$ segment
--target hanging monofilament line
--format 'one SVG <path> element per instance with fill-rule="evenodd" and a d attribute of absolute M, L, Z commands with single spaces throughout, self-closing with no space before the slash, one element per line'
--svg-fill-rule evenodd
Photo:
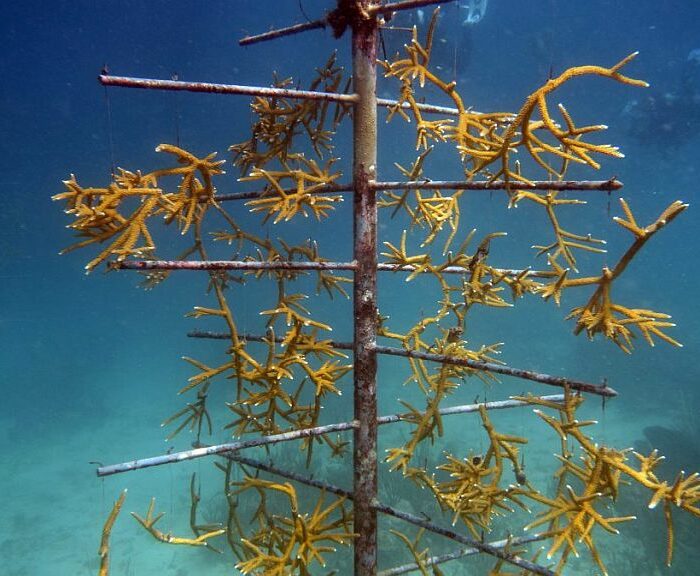
<path fill-rule="evenodd" d="M 179 148 L 181 146 L 180 135 L 180 101 L 179 94 L 175 93 L 172 97 L 175 135 L 176 144 Z M 179 80 L 179 76 L 177 72 L 172 75 L 171 80 L 175 81 Z"/>
<path fill-rule="evenodd" d="M 104 85 L 104 91 L 105 103 L 107 118 L 107 123 L 108 141 L 110 158 L 111 172 L 111 177 L 116 176 L 116 166 L 114 144 L 113 131 L 112 112 L 110 96 L 109 94 L 107 85 Z M 102 76 L 108 74 L 108 70 L 106 66 L 104 66 L 101 72 Z"/>
<path fill-rule="evenodd" d="M 311 19 L 307 14 L 304 8 L 302 0 L 298 0 L 298 3 L 299 9 L 304 18 L 306 19 L 307 23 L 312 23 Z"/>

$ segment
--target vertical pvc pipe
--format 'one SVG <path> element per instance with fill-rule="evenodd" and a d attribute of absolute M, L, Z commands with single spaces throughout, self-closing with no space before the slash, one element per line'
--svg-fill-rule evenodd
<path fill-rule="evenodd" d="M 377 494 L 377 407 L 376 381 L 377 361 L 376 351 L 377 311 L 376 291 L 377 269 L 377 210 L 375 193 L 369 186 L 370 181 L 376 180 L 377 142 L 376 64 L 377 50 L 377 23 L 374 17 L 367 19 L 356 17 L 353 22 L 352 49 L 354 90 L 360 101 L 355 104 L 353 118 L 353 202 L 354 258 L 357 264 L 354 276 L 354 414 L 360 425 L 354 432 L 354 530 L 357 536 L 354 542 L 354 576 L 375 576 L 377 571 L 377 513 L 374 507 Z M 367 10 L 370 0 L 360 0 L 358 8 Z"/>

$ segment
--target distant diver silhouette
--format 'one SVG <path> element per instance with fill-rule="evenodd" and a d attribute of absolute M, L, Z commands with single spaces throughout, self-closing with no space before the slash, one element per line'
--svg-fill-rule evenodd
<path fill-rule="evenodd" d="M 662 149 L 675 149 L 687 142 L 697 135 L 700 130 L 700 49 L 695 49 L 690 51 L 683 65 L 676 87 L 666 91 L 653 90 L 645 96 L 628 102 L 622 112 L 626 132 L 640 143 Z"/>

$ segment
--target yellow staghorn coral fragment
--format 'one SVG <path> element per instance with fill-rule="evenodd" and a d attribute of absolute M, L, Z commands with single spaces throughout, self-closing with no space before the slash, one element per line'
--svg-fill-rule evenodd
<path fill-rule="evenodd" d="M 596 169 L 601 165 L 592 157 L 596 154 L 618 157 L 623 156 L 615 146 L 584 141 L 584 136 L 607 129 L 602 123 L 577 127 L 571 115 L 563 105 L 559 104 L 558 109 L 564 121 L 563 128 L 554 120 L 549 110 L 547 97 L 572 79 L 584 76 L 600 76 L 633 86 L 646 87 L 646 82 L 625 75 L 620 72 L 638 53 L 633 53 L 611 67 L 587 65 L 570 68 L 557 77 L 552 78 L 530 95 L 517 113 L 478 113 L 466 108 L 454 82 L 445 82 L 429 69 L 433 36 L 438 14 L 435 10 L 424 42 L 422 44 L 414 27 L 410 44 L 405 46 L 406 57 L 382 62 L 386 76 L 397 78 L 401 83 L 400 96 L 395 106 L 390 109 L 389 119 L 397 113 L 407 120 L 411 117 L 403 108 L 406 103 L 416 123 L 416 147 L 428 149 L 430 142 L 453 140 L 462 159 L 468 166 L 466 174 L 470 177 L 485 172 L 492 164 L 501 165 L 490 174 L 492 179 L 500 177 L 507 181 L 526 181 L 511 164 L 511 155 L 520 148 L 525 149 L 536 163 L 550 175 L 560 178 L 564 172 L 555 170 L 545 155 L 562 161 L 584 163 Z M 451 119 L 425 120 L 418 106 L 413 85 L 414 81 L 422 89 L 427 82 L 446 94 L 453 102 L 457 110 L 458 119 L 455 123 Z M 548 143 L 544 136 L 549 136 L 554 142 Z M 536 112 L 541 118 L 534 118 Z"/>
<path fill-rule="evenodd" d="M 679 342 L 666 334 L 663 330 L 676 325 L 668 321 L 669 315 L 651 310 L 629 308 L 612 302 L 611 293 L 613 283 L 625 270 L 633 258 L 652 236 L 686 209 L 688 205 L 678 201 L 672 202 L 653 223 L 643 228 L 638 225 L 627 203 L 621 198 L 621 203 L 626 219 L 616 217 L 615 221 L 633 234 L 635 239 L 613 268 L 605 267 L 600 276 L 567 281 L 563 280 L 564 286 L 598 284 L 596 289 L 585 305 L 574 308 L 567 317 L 576 320 L 575 334 L 585 331 L 590 339 L 599 333 L 611 340 L 627 353 L 631 353 L 633 334 L 631 327 L 637 328 L 649 345 L 654 346 L 653 336 L 675 346 L 682 346 Z"/>
<path fill-rule="evenodd" d="M 115 502 L 111 511 L 103 527 L 100 547 L 98 552 L 100 559 L 99 576 L 109 576 L 109 562 L 110 548 L 109 541 L 114 524 L 120 512 L 126 497 L 127 489 L 124 489 L 120 494 L 119 498 Z"/>
<path fill-rule="evenodd" d="M 284 170 L 271 171 L 256 166 L 247 177 L 240 178 L 240 181 L 264 180 L 269 184 L 264 195 L 260 198 L 246 202 L 252 212 L 261 212 L 265 214 L 263 222 L 273 217 L 273 223 L 277 224 L 281 221 L 289 221 L 299 214 L 307 217 L 310 213 L 319 220 L 328 215 L 336 203 L 342 202 L 342 195 L 325 195 L 317 193 L 332 184 L 340 176 L 340 172 L 331 173 L 330 169 L 335 159 L 330 159 L 322 169 L 313 159 L 306 159 L 302 154 L 295 154 L 282 163 Z M 286 180 L 292 180 L 293 188 L 285 189 L 282 183 Z M 290 165 L 291 160 L 300 166 L 296 168 Z"/>
<path fill-rule="evenodd" d="M 161 512 L 154 517 L 155 498 L 152 498 L 145 519 L 134 512 L 130 513 L 155 539 L 168 544 L 193 546 L 198 547 L 200 546 L 205 547 L 209 546 L 208 540 L 215 537 L 226 533 L 226 529 L 218 529 L 200 535 L 195 538 L 180 537 L 174 536 L 169 533 L 164 533 L 155 527 L 155 525 L 165 513 Z"/>
<path fill-rule="evenodd" d="M 345 508 L 345 497 L 335 498 L 330 505 L 325 506 L 325 493 L 321 492 L 311 512 L 306 513 L 299 510 L 298 498 L 295 488 L 289 483 L 282 484 L 247 476 L 242 481 L 234 483 L 238 486 L 237 494 L 255 489 L 260 499 L 259 514 L 261 528 L 250 537 L 243 540 L 248 557 L 235 566 L 244 574 L 250 574 L 263 569 L 265 574 L 275 574 L 284 575 L 292 573 L 311 574 L 310 570 L 317 564 L 323 567 L 326 563 L 324 554 L 335 551 L 335 544 L 348 545 L 355 535 L 351 532 L 352 520 Z M 270 515 L 266 513 L 268 495 L 270 491 L 281 493 L 287 498 L 290 514 Z"/>
<path fill-rule="evenodd" d="M 211 154 L 201 159 L 176 146 L 162 144 L 155 149 L 174 155 L 180 166 L 161 169 L 145 174 L 119 169 L 107 188 L 82 188 L 73 174 L 64 184 L 68 190 L 51 198 L 66 201 L 66 213 L 74 216 L 76 220 L 68 226 L 84 239 L 61 251 L 65 253 L 94 244 L 109 244 L 85 266 L 88 273 L 114 256 L 117 263 L 131 257 L 148 258 L 157 250 L 149 228 L 149 220 L 156 215 L 164 216 L 166 224 L 177 221 L 184 235 L 194 223 L 201 221 L 208 207 L 213 201 L 215 190 L 211 177 L 224 173 L 221 167 L 222 161 L 213 161 L 215 154 Z M 181 179 L 176 192 L 167 192 L 158 185 L 159 178 L 174 176 Z M 139 203 L 132 209 L 132 199 L 138 199 Z"/>

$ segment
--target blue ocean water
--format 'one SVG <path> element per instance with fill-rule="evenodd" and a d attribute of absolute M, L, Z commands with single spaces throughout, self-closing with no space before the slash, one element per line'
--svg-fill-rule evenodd
<path fill-rule="evenodd" d="M 227 146 L 246 138 L 251 120 L 249 98 L 102 88 L 95 79 L 105 65 L 115 75 L 268 85 L 274 72 L 307 81 L 334 48 L 348 64 L 348 38 L 336 41 L 324 30 L 247 48 L 237 46 L 240 36 L 316 17 L 332 6 L 319 0 L 94 2 L 29 0 L 0 6 L 0 19 L 4 48 L 0 61 L 0 366 L 2 373 L 0 511 L 0 574 L 11 576 L 97 573 L 101 527 L 119 491 L 129 488 L 125 510 L 143 514 L 155 495 L 163 531 L 188 534 L 189 480 L 194 471 L 202 480 L 206 514 L 218 519 L 221 481 L 210 461 L 197 461 L 97 480 L 94 462 L 113 463 L 190 447 L 186 434 L 167 443 L 160 422 L 184 405 L 177 393 L 193 372 L 179 357 L 219 358 L 221 346 L 185 337 L 197 322 L 183 317 L 194 305 L 207 304 L 206 282 L 190 273 L 177 274 L 153 291 L 141 291 L 132 272 L 83 274 L 87 251 L 57 256 L 73 240 L 60 205 L 49 201 L 72 172 L 86 185 L 106 185 L 113 165 L 148 171 L 160 165 L 155 145 L 175 142 L 202 155 L 215 151 L 230 162 Z M 463 27 L 456 7 L 444 6 L 435 58 L 446 76 L 457 80 L 465 102 L 479 110 L 517 110 L 528 93 L 568 67 L 580 64 L 611 65 L 636 49 L 641 53 L 626 71 L 652 84 L 645 90 L 598 79 L 576 79 L 557 95 L 579 121 L 609 124 L 605 140 L 620 146 L 627 157 L 604 162 L 599 174 L 581 171 L 576 177 L 618 178 L 626 184 L 622 192 L 642 223 L 651 221 L 676 198 L 690 203 L 690 208 L 646 246 L 614 290 L 621 303 L 670 313 L 678 325 L 671 333 L 684 347 L 638 345 L 630 356 L 608 343 L 574 336 L 563 318 L 576 299 L 564 300 L 560 308 L 535 301 L 513 310 L 479 312 L 467 336 L 473 346 L 505 341 L 502 358 L 510 365 L 597 382 L 605 378 L 621 394 L 603 408 L 592 398 L 585 412 L 601 421 L 593 437 L 621 448 L 654 442 L 667 456 L 669 472 L 700 470 L 700 428 L 697 424 L 700 340 L 695 323 L 700 316 L 695 290 L 699 278 L 697 195 L 700 148 L 700 65 L 688 57 L 700 44 L 700 6 L 697 2 L 609 1 L 572 2 L 492 0 L 479 24 Z M 600 547 L 611 574 L 690 574 L 698 563 L 698 527 L 678 512 L 674 566 L 664 568 L 665 532 L 661 510 L 647 511 L 645 494 L 633 490 L 619 508 L 640 518 Z M 232 555 L 157 543 L 123 512 L 112 534 L 112 574 L 236 574 Z M 463 226 L 485 231 L 508 229 L 511 233 L 499 254 L 505 266 L 516 266 L 529 232 L 542 224 L 541 215 L 524 207 L 509 211 L 503 198 L 495 195 L 463 200 Z M 403 327 L 432 310 L 431 285 L 388 277 L 380 283 L 380 309 Z M 325 227 L 311 222 L 273 229 L 269 234 L 318 237 L 326 257 L 350 259 L 351 219 L 347 205 Z M 609 253 L 594 265 L 613 263 L 630 240 L 610 220 L 621 212 L 615 198 L 600 195 L 586 208 L 592 234 L 609 238 Z M 395 119 L 380 135 L 379 175 L 388 180 L 400 177 L 392 163 L 409 164 L 413 160 L 411 130 Z M 396 396 L 409 397 L 404 364 L 391 360 L 380 365 L 381 412 L 397 412 Z M 259 300 L 271 294 L 269 285 L 254 296 L 241 289 L 236 299 L 244 329 L 258 327 Z M 527 389 L 526 384 L 506 380 L 487 389 L 475 381 L 465 397 L 503 398 Z M 517 433 L 550 434 L 527 409 L 503 422 Z M 335 300 L 324 312 L 338 318 L 334 338 L 349 339 L 350 305 Z M 544 447 L 528 452 L 527 469 L 538 476 L 557 468 Z M 480 434 L 474 419 L 446 431 L 449 449 L 464 449 L 465 433 Z M 396 243 L 406 223 L 382 218 L 381 239 Z M 444 156 L 431 167 L 433 179 L 460 173 Z M 385 46 L 390 55 L 407 40 L 404 32 L 385 32 Z M 231 166 L 219 193 L 239 190 Z M 568 568 L 570 574 L 597 573 L 583 561 Z M 397 85 L 382 81 L 381 96 L 395 97 Z M 337 145 L 343 163 L 351 157 L 347 140 Z M 214 443 L 230 438 L 224 430 L 214 430 Z M 402 15 L 396 25 L 415 22 Z"/>

